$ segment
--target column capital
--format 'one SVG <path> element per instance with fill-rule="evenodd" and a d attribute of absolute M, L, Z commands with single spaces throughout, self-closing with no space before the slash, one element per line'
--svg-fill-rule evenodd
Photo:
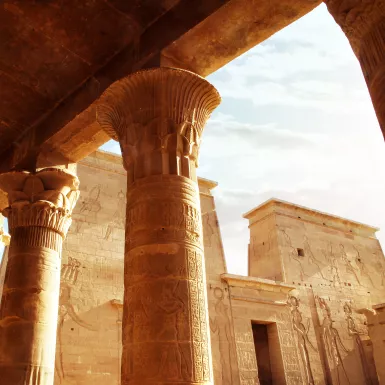
<path fill-rule="evenodd" d="M 161 174 L 175 174 L 190 177 L 190 166 L 196 167 L 200 142 L 204 126 L 211 113 L 220 104 L 220 96 L 216 89 L 207 81 L 194 73 L 184 70 L 164 67 L 160 67 L 137 72 L 114 83 L 100 98 L 97 107 L 97 119 L 102 128 L 113 138 L 120 142 L 123 156 L 124 165 L 128 172 L 128 180 L 132 176 L 132 181 L 147 176 Z"/>
<path fill-rule="evenodd" d="M 361 48 L 363 44 L 365 36 L 371 32 L 380 21 L 385 21 L 385 0 L 324 0 L 325 3 L 329 11 L 346 35 L 356 55 L 359 56 Z"/>
<path fill-rule="evenodd" d="M 0 174 L 0 188 L 8 194 L 8 206 L 3 211 L 3 215 L 8 218 L 10 232 L 17 228 L 34 227 L 47 228 L 58 233 L 64 238 L 71 223 L 71 214 L 79 195 L 79 181 L 77 177 L 63 170 L 54 168 L 47 168 L 34 173 L 16 171 Z"/>

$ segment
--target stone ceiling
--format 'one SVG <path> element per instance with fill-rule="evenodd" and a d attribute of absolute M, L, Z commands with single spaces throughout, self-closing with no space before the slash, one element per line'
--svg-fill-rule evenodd
<path fill-rule="evenodd" d="M 305 14 L 319 4 L 319 0 L 94 0 L 33 0 L 25 1 L 8 0 L 0 5 L 0 172 L 13 168 L 31 168 L 37 161 L 38 166 L 45 166 L 48 158 L 50 163 L 76 162 L 93 151 L 109 139 L 95 121 L 95 103 L 102 92 L 114 81 L 138 69 L 159 65 L 176 66 L 189 69 L 206 76 L 261 41 Z"/>

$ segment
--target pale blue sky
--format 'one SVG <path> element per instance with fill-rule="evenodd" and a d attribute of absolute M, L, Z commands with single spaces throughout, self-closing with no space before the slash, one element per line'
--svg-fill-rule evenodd
<path fill-rule="evenodd" d="M 383 228 L 378 234 L 380 240 L 385 242 L 385 146 L 360 67 L 344 35 L 327 11 L 325 5 L 321 5 L 311 13 L 208 77 L 209 81 L 217 87 L 223 98 L 222 104 L 214 113 L 205 130 L 201 147 L 199 175 L 216 181 L 220 184 L 214 191 L 229 272 L 246 274 L 248 234 L 247 222 L 241 215 L 269 198 L 274 197 Z M 101 147 L 108 151 L 119 152 L 118 144 L 112 141 Z"/>

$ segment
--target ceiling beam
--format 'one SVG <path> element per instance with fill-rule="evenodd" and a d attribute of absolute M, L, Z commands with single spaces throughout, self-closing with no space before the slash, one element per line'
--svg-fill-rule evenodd
<path fill-rule="evenodd" d="M 231 0 L 181 0 L 172 9 L 167 12 L 148 28 L 143 33 L 138 40 L 131 43 L 113 57 L 108 63 L 80 85 L 77 90 L 60 103 L 43 121 L 27 130 L 18 140 L 10 145 L 0 156 L 0 172 L 4 172 L 10 169 L 32 169 L 36 167 L 36 163 L 40 152 L 60 152 L 61 145 L 68 147 L 68 142 L 82 130 L 82 137 L 86 144 L 89 140 L 90 147 L 83 146 L 84 152 L 78 150 L 76 158 L 72 159 L 66 154 L 61 154 L 64 158 L 68 158 L 68 162 L 78 161 L 79 156 L 84 157 L 94 150 L 94 145 L 100 145 L 109 139 L 104 133 L 97 134 L 100 130 L 94 125 L 95 119 L 95 109 L 93 105 L 104 91 L 115 81 L 133 72 L 148 66 L 159 56 L 162 50 L 218 9 Z M 78 127 L 73 124 L 72 120 L 82 122 Z M 94 141 L 95 135 L 98 136 L 98 140 Z M 81 116 L 84 111 L 86 116 Z"/>

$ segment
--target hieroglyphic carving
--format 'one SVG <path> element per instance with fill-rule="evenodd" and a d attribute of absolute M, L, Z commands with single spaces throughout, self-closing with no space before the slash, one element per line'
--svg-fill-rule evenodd
<path fill-rule="evenodd" d="M 57 346 L 58 344 L 57 353 L 58 357 L 55 361 L 55 370 L 60 384 L 65 377 L 65 374 L 63 358 L 63 347 L 62 343 L 63 339 L 63 328 L 65 320 L 69 318 L 80 326 L 92 331 L 96 331 L 98 328 L 85 321 L 78 315 L 72 302 L 71 294 L 73 288 L 77 282 L 80 271 L 81 264 L 76 258 L 68 257 L 68 263 L 62 265 L 61 274 L 60 296 L 59 301 L 58 323 L 57 338 Z"/>
<path fill-rule="evenodd" d="M 360 335 L 368 334 L 363 331 L 359 331 L 356 325 L 355 321 L 352 316 L 352 311 L 351 307 L 349 303 L 345 303 L 343 308 L 346 316 L 348 334 L 352 337 L 357 348 L 359 355 L 364 375 L 365 381 L 365 385 L 372 385 L 367 359 L 362 341 Z"/>
<path fill-rule="evenodd" d="M 204 244 L 207 248 L 212 246 L 212 236 L 214 235 L 214 231 L 213 227 L 211 223 L 212 219 L 214 216 L 214 212 L 209 212 L 202 214 L 203 232 Z"/>
<path fill-rule="evenodd" d="M 246 324 L 241 326 L 235 326 L 235 338 L 238 361 L 240 375 L 241 385 L 259 384 L 256 357 L 253 336 L 251 328 L 245 329 Z"/>
<path fill-rule="evenodd" d="M 215 378 L 216 384 L 221 385 L 231 385 L 235 382 L 232 377 L 233 370 L 232 365 L 232 352 L 234 348 L 231 327 L 231 320 L 228 311 L 228 307 L 224 302 L 224 291 L 219 287 L 215 287 L 213 293 L 213 294 L 217 301 L 215 305 L 215 317 L 210 317 L 209 321 L 212 334 L 216 335 L 216 338 L 212 338 L 212 342 L 217 342 L 219 348 L 220 360 L 220 368 L 221 378 L 219 379 Z M 218 363 L 214 363 L 215 366 Z"/>
<path fill-rule="evenodd" d="M 322 272 L 321 264 L 322 264 L 314 255 L 311 249 L 311 247 L 307 236 L 305 234 L 304 237 L 304 248 L 305 256 L 309 257 L 308 258 L 309 263 L 315 266 L 318 272 L 323 279 L 325 279 L 325 278 Z"/>
<path fill-rule="evenodd" d="M 322 252 L 323 252 L 325 259 L 329 264 L 330 277 L 331 277 L 330 281 L 334 284 L 332 285 L 335 286 L 338 284 L 341 285 L 341 281 L 339 271 L 338 262 L 337 257 L 334 255 L 332 245 L 329 241 L 327 252 L 323 250 Z"/>
<path fill-rule="evenodd" d="M 350 384 L 346 369 L 344 366 L 341 350 L 346 353 L 348 353 L 348 351 L 343 344 L 338 331 L 333 325 L 333 320 L 331 316 L 331 312 L 329 307 L 324 298 L 317 297 L 320 308 L 322 310 L 323 318 L 321 328 L 322 334 L 322 338 L 326 352 L 332 364 L 331 368 L 331 372 L 334 370 L 335 383 L 338 385 L 343 384 Z"/>
<path fill-rule="evenodd" d="M 292 242 L 290 237 L 286 232 L 285 230 L 280 228 L 279 231 L 280 233 L 283 238 L 283 245 L 289 248 L 289 255 L 291 259 L 298 263 L 298 265 L 300 269 L 300 276 L 301 280 L 304 280 L 305 272 L 301 261 L 296 248 L 292 245 Z"/>
<path fill-rule="evenodd" d="M 299 308 L 299 300 L 293 296 L 289 296 L 289 305 L 291 306 L 292 322 L 294 329 L 297 334 L 298 347 L 305 372 L 307 384 L 310 385 L 314 385 L 314 381 L 307 345 L 308 345 L 315 351 L 317 351 L 311 342 L 308 336 L 310 324 L 310 319 L 307 319 L 307 325 L 306 328 L 302 321 L 302 315 L 298 308 Z"/>
<path fill-rule="evenodd" d="M 360 255 L 360 254 L 359 250 L 355 247 L 354 248 L 356 252 L 355 262 L 358 267 L 360 274 L 361 278 L 363 277 L 367 279 L 371 284 L 373 288 L 375 286 L 373 282 L 369 272 L 367 268 Z"/>
<path fill-rule="evenodd" d="M 348 258 L 346 254 L 345 249 L 343 244 L 341 244 L 339 245 L 340 249 L 340 257 L 343 262 L 344 263 L 346 268 L 346 272 L 353 275 L 355 278 L 358 284 L 361 285 L 361 283 L 358 277 L 356 270 L 349 259 Z"/>
<path fill-rule="evenodd" d="M 83 214 L 92 213 L 90 212 L 97 213 L 101 210 L 100 196 L 101 190 L 101 185 L 96 185 L 91 188 L 91 189 L 87 197 L 82 201 L 79 209 L 79 213 Z"/>
<path fill-rule="evenodd" d="M 109 240 L 111 236 L 112 232 L 114 228 L 124 229 L 125 223 L 125 212 L 126 200 L 126 196 L 123 191 L 118 192 L 117 201 L 117 207 L 115 213 L 114 211 L 113 219 L 108 223 L 106 231 L 104 238 L 105 240 Z"/>
<path fill-rule="evenodd" d="M 9 206 L 2 213 L 7 217 L 11 236 L 11 241 L 0 314 L 0 322 L 3 326 L 0 330 L 0 338 L 3 342 L 0 347 L 0 377 L 4 383 L 53 383 L 55 352 L 56 328 L 51 325 L 56 325 L 57 315 L 57 305 L 60 282 L 60 269 L 62 245 L 71 223 L 71 215 L 79 194 L 78 188 L 79 182 L 76 176 L 59 169 L 44 169 L 35 173 L 23 172 L 11 172 L 0 175 L 0 188 L 8 193 Z M 15 344 L 15 336 L 22 336 Z M 9 341 L 10 347 L 4 341 Z"/>
<path fill-rule="evenodd" d="M 98 104 L 97 118 L 102 128 L 120 143 L 123 155 L 123 164 L 127 172 L 127 185 L 133 188 L 128 190 L 127 203 L 125 265 L 125 309 L 123 323 L 122 385 L 135 382 L 164 382 L 211 383 L 211 372 L 208 342 L 207 303 L 203 255 L 202 228 L 196 172 L 199 144 L 205 123 L 212 111 L 220 102 L 219 94 L 211 84 L 191 72 L 163 67 L 135 73 L 113 84 L 102 96 Z M 144 324 L 138 331 L 135 320 L 139 317 Z M 168 302 L 163 307 L 155 306 L 163 301 Z M 135 312 L 134 316 L 126 313 Z"/>

